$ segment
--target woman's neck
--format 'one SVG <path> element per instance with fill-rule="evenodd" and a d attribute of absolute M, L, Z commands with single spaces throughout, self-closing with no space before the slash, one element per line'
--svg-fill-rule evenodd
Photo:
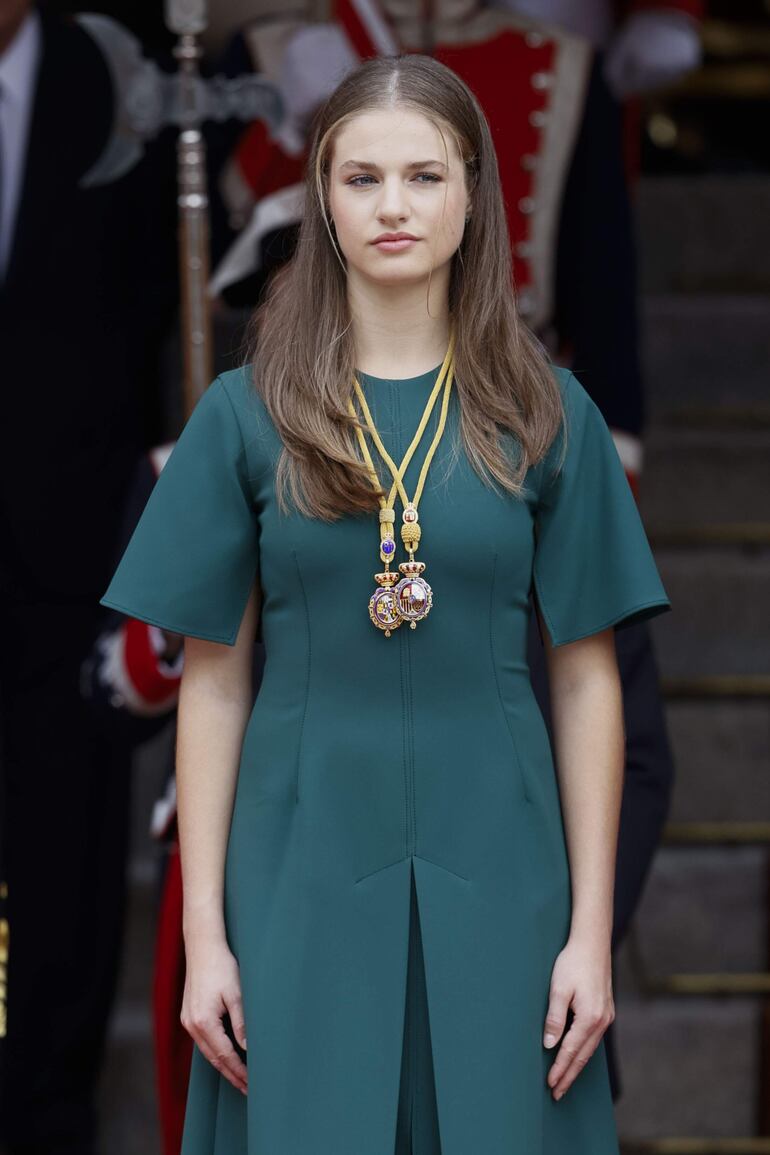
<path fill-rule="evenodd" d="M 425 287 L 421 285 L 399 290 L 398 294 L 367 291 L 356 293 L 351 304 L 352 330 L 356 354 L 356 368 L 362 372 L 385 378 L 403 378 L 421 375 L 444 360 L 449 342 L 450 319 L 447 301 L 442 309 L 437 307 L 431 294 L 431 316 L 427 313 Z"/>

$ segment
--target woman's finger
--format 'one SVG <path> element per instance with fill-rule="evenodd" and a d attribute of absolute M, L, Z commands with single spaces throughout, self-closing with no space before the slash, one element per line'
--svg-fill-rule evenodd
<path fill-rule="evenodd" d="M 555 1072 L 553 1067 L 549 1073 L 548 1080 L 555 1098 L 560 1099 L 583 1069 L 598 1046 L 607 1027 L 614 1016 L 599 1013 L 590 1017 L 588 1030 L 583 1037 L 571 1041 L 565 1056 L 565 1062 Z"/>
<path fill-rule="evenodd" d="M 568 1069 L 573 1065 L 578 1055 L 582 1053 L 589 1037 L 594 1031 L 594 1023 L 585 1020 L 580 1016 L 576 1015 L 560 1046 L 556 1057 L 548 1073 L 547 1081 L 552 1090 L 555 1089 L 560 1080 Z"/>
<path fill-rule="evenodd" d="M 247 1045 L 244 1013 L 241 995 L 239 991 L 232 994 L 223 994 L 223 1000 L 226 1006 L 235 1039 L 243 1050 L 247 1050 Z"/>
<path fill-rule="evenodd" d="M 217 1018 L 198 1025 L 193 1036 L 204 1056 L 232 1085 L 245 1094 L 247 1090 L 247 1068 L 239 1057 L 225 1031 L 221 1019 Z"/>
<path fill-rule="evenodd" d="M 598 1046 L 603 1034 L 603 1029 L 591 1033 L 584 1045 L 574 1057 L 552 1090 L 555 1099 L 560 1099 L 582 1071 Z"/>
<path fill-rule="evenodd" d="M 557 988 L 552 988 L 550 992 L 548 1009 L 544 1027 L 543 1045 L 547 1047 L 555 1046 L 564 1031 L 571 996 L 570 992 Z"/>

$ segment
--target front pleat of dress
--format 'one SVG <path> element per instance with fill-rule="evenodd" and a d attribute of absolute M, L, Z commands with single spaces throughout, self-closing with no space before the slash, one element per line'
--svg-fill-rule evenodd
<path fill-rule="evenodd" d="M 412 864 L 407 981 L 401 1073 L 397 1117 L 395 1155 L 441 1155 L 441 1150 L 434 1075 L 421 930 L 413 865 Z"/>

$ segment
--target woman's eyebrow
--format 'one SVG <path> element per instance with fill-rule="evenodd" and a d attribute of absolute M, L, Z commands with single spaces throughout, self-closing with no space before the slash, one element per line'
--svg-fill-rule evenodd
<path fill-rule="evenodd" d="M 379 166 L 370 162 L 354 160 L 351 159 L 344 162 L 339 166 L 340 170 L 350 169 L 355 168 L 370 171 L 379 171 Z M 418 169 L 433 166 L 438 167 L 445 171 L 447 167 L 444 163 L 437 160 L 427 160 L 411 162 L 405 166 L 409 170 Z"/>

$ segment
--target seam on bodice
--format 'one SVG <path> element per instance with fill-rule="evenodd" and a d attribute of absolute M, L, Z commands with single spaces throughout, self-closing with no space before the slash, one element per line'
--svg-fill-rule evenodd
<path fill-rule="evenodd" d="M 497 569 L 498 553 L 494 550 L 492 558 L 492 572 L 490 582 L 489 618 L 488 627 L 490 656 L 493 674 L 499 705 L 507 731 L 510 737 L 519 777 L 526 802 L 534 802 L 529 791 L 526 777 L 524 773 L 514 731 L 512 727 L 506 710 L 501 688 L 494 646 L 494 631 L 493 627 L 494 613 L 494 603 Z"/>
<path fill-rule="evenodd" d="M 308 708 L 310 685 L 312 654 L 311 627 L 308 600 L 300 566 L 296 550 L 292 549 L 292 554 L 302 595 L 303 606 L 305 615 L 307 643 L 306 650 L 304 699 L 296 757 L 295 778 L 295 802 L 299 802 L 301 768 L 305 722 Z"/>

